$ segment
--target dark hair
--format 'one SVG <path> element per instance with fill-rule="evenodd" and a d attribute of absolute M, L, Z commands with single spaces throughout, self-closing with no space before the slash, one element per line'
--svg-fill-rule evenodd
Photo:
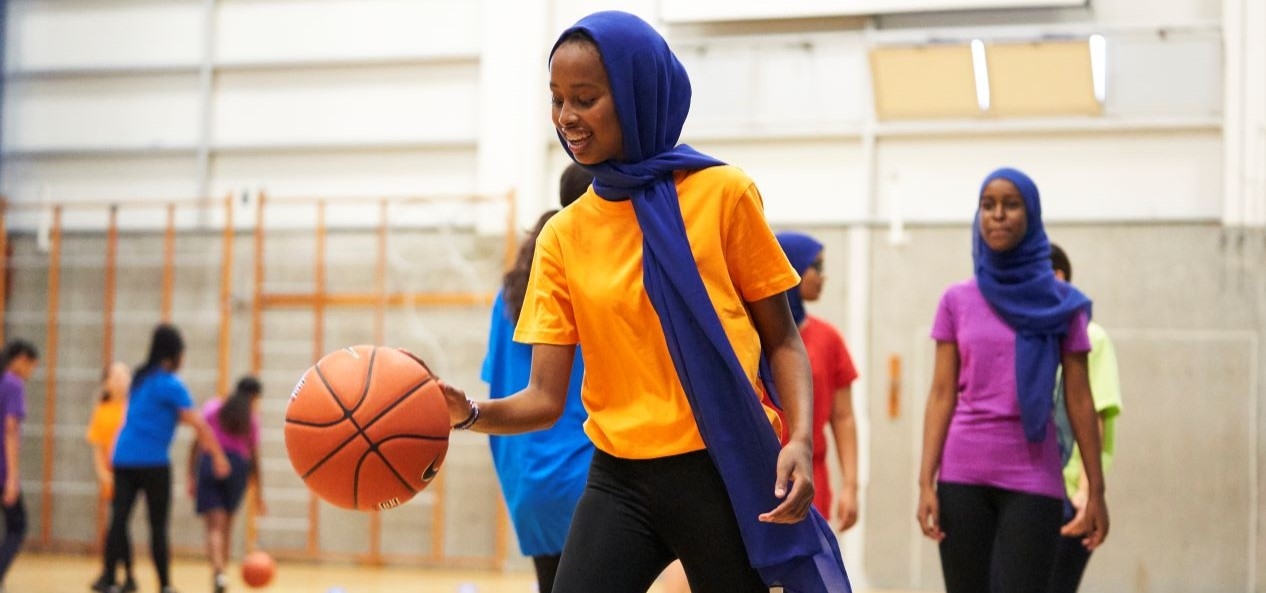
<path fill-rule="evenodd" d="M 574 43 L 584 44 L 592 46 L 595 50 L 599 49 L 596 41 L 590 33 L 583 29 L 574 29 L 559 39 L 554 47 L 555 51 L 559 48 L 567 44 Z"/>
<path fill-rule="evenodd" d="M 35 360 L 39 360 L 39 353 L 35 346 L 29 341 L 22 339 L 13 339 L 6 344 L 2 352 L 0 352 L 0 372 L 7 371 L 12 362 L 21 357 L 25 357 Z"/>
<path fill-rule="evenodd" d="M 1064 280 L 1071 283 L 1072 279 L 1072 272 L 1071 263 L 1066 253 L 1056 244 L 1050 243 L 1052 266 L 1054 270 L 1062 272 L 1064 276 Z"/>
<path fill-rule="evenodd" d="M 547 221 L 559 211 L 551 210 L 542 214 L 533 228 L 520 244 L 514 265 L 503 277 L 503 299 L 508 307 L 511 319 L 517 322 L 521 313 L 531 269 L 537 239 Z"/>
<path fill-rule="evenodd" d="M 546 222 L 559 211 L 551 210 L 542 214 L 533 228 L 520 244 L 514 265 L 503 277 L 503 298 L 509 308 L 511 319 L 517 322 L 521 312 L 532 265 L 536 241 Z M 593 176 L 573 161 L 563 172 L 560 177 L 560 206 L 567 207 L 585 193 L 593 180 Z"/>
<path fill-rule="evenodd" d="M 221 427 L 226 433 L 236 436 L 243 436 L 249 434 L 251 426 L 251 406 L 253 401 L 259 397 L 262 391 L 262 387 L 258 379 L 250 375 L 240 378 L 234 391 L 226 400 L 218 412 L 217 418 Z"/>
<path fill-rule="evenodd" d="M 157 326 L 154 330 L 147 359 L 134 373 L 131 390 L 135 390 L 144 380 L 150 374 L 156 370 L 165 362 L 173 364 L 177 363 L 183 354 L 185 346 L 179 330 L 173 325 L 164 323 Z"/>
<path fill-rule="evenodd" d="M 102 384 L 100 391 L 100 396 L 99 401 L 102 402 L 110 401 L 111 395 L 108 385 L 106 383 L 108 380 L 114 363 L 107 363 L 103 369 L 101 378 Z"/>
<path fill-rule="evenodd" d="M 565 208 L 578 199 L 586 192 L 593 180 L 593 175 L 578 164 L 573 162 L 561 173 L 560 182 L 559 202 L 561 207 Z"/>

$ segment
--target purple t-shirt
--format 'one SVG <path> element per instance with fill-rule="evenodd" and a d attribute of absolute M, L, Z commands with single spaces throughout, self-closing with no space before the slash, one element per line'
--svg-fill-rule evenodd
<path fill-rule="evenodd" d="M 938 480 L 945 482 L 988 486 L 1063 499 L 1064 495 L 1060 452 L 1053 417 L 1047 427 L 1045 441 L 1031 444 L 1025 437 L 1017 394 L 1015 345 L 1015 332 L 993 311 L 973 278 L 948 288 L 940 300 L 930 337 L 939 342 L 952 342 L 957 345 L 960 362 L 958 373 L 958 398 L 944 447 Z M 1080 312 L 1071 321 L 1062 345 L 1063 352 L 1087 352 L 1091 349 L 1085 314 Z"/>
<path fill-rule="evenodd" d="M 5 443 L 6 431 L 6 424 L 4 420 L 11 416 L 16 418 L 20 422 L 26 418 L 26 404 L 24 392 L 24 381 L 14 373 L 5 371 L 0 379 L 0 444 Z M 0 448 L 0 486 L 7 478 L 7 457 Z"/>
<path fill-rule="evenodd" d="M 204 417 L 226 454 L 233 453 L 249 460 L 252 447 L 259 442 L 259 426 L 258 419 L 252 415 L 250 431 L 248 435 L 233 435 L 225 431 L 221 425 L 218 416 L 219 411 L 224 403 L 222 399 L 214 398 L 204 403 L 203 410 Z"/>

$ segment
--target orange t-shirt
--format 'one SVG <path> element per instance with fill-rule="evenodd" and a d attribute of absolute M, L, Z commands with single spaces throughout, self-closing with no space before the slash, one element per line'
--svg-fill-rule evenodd
<path fill-rule="evenodd" d="M 123 422 L 125 406 L 121 400 L 109 400 L 98 404 L 94 409 L 87 428 L 86 439 L 91 444 L 104 447 L 107 460 L 112 459 L 114 445 L 119 431 Z"/>
<path fill-rule="evenodd" d="M 552 218 L 539 236 L 527 293 L 514 340 L 528 344 L 582 345 L 586 367 L 581 396 L 589 416 L 584 428 L 598 449 L 619 458 L 644 459 L 681 454 L 705 448 L 666 345 L 663 329 L 643 285 L 642 233 L 630 201 L 611 202 L 601 198 L 591 188 L 579 200 Z M 764 219 L 762 199 L 752 180 L 736 167 L 719 166 L 692 172 L 677 172 L 675 179 L 688 239 L 706 290 L 741 363 L 759 396 L 765 393 L 757 374 L 761 349 L 759 337 L 745 305 L 783 292 L 798 284 L 798 278 Z M 776 434 L 781 432 L 781 423 L 773 408 L 764 409 Z"/>

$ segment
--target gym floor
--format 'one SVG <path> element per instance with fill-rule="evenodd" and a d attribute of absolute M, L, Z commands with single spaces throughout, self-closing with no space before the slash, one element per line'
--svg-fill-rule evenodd
<path fill-rule="evenodd" d="M 317 564 L 294 562 L 280 565 L 274 581 L 260 592 L 270 593 L 535 593 L 535 580 L 530 571 L 493 572 L 480 570 L 414 569 L 395 567 L 373 568 L 341 564 Z M 94 556 L 23 553 L 17 558 L 3 590 L 10 593 L 89 593 L 88 586 L 99 573 L 100 561 Z M 188 558 L 175 558 L 172 568 L 173 585 L 182 593 L 203 593 L 212 590 L 206 563 Z M 140 593 L 156 593 L 156 583 L 152 566 L 142 551 L 136 568 Z M 238 565 L 233 564 L 229 591 L 239 593 L 250 590 L 241 581 Z M 647 593 L 659 593 L 659 587 L 654 587 Z M 892 591 L 871 593 L 908 593 Z"/>

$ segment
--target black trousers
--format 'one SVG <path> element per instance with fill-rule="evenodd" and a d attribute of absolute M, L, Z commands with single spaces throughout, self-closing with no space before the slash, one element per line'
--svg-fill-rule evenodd
<path fill-rule="evenodd" d="M 1044 593 L 1049 584 L 1054 564 L 1062 519 L 1062 501 L 1055 498 L 985 486 L 942 483 L 937 488 L 941 529 L 946 535 L 939 548 L 947 593 Z"/>
<path fill-rule="evenodd" d="M 160 588 L 170 585 L 169 569 L 170 563 L 168 536 L 172 480 L 169 466 L 142 468 L 115 468 L 115 487 L 110 525 L 105 544 L 105 561 L 102 579 L 114 583 L 116 568 L 131 548 L 128 530 L 129 520 L 139 494 L 144 494 L 148 513 L 152 559 L 158 574 Z"/>
<path fill-rule="evenodd" d="M 27 515 L 20 492 L 13 506 L 4 506 L 3 511 L 5 522 L 5 528 L 3 540 L 0 544 L 0 585 L 2 585 L 4 578 L 21 548 L 27 532 Z"/>
<path fill-rule="evenodd" d="M 538 587 L 537 591 L 540 593 L 550 593 L 553 588 L 561 558 L 561 555 L 541 555 L 532 557 L 536 576 L 537 574 Z"/>
<path fill-rule="evenodd" d="M 625 460 L 595 451 L 586 488 L 578 504 L 561 559 L 553 593 L 645 593 L 666 566 L 680 557 L 693 593 L 765 593 L 769 591 L 749 562 L 730 501 L 719 475 L 706 451 L 649 460 Z"/>
<path fill-rule="evenodd" d="M 1055 564 L 1050 583 L 1048 593 L 1076 593 L 1092 553 L 1081 544 L 1082 536 L 1068 537 L 1061 536 L 1058 545 Z M 1064 512 L 1065 524 L 1072 520 L 1075 515 L 1075 510 L 1070 501 L 1064 500 Z"/>

